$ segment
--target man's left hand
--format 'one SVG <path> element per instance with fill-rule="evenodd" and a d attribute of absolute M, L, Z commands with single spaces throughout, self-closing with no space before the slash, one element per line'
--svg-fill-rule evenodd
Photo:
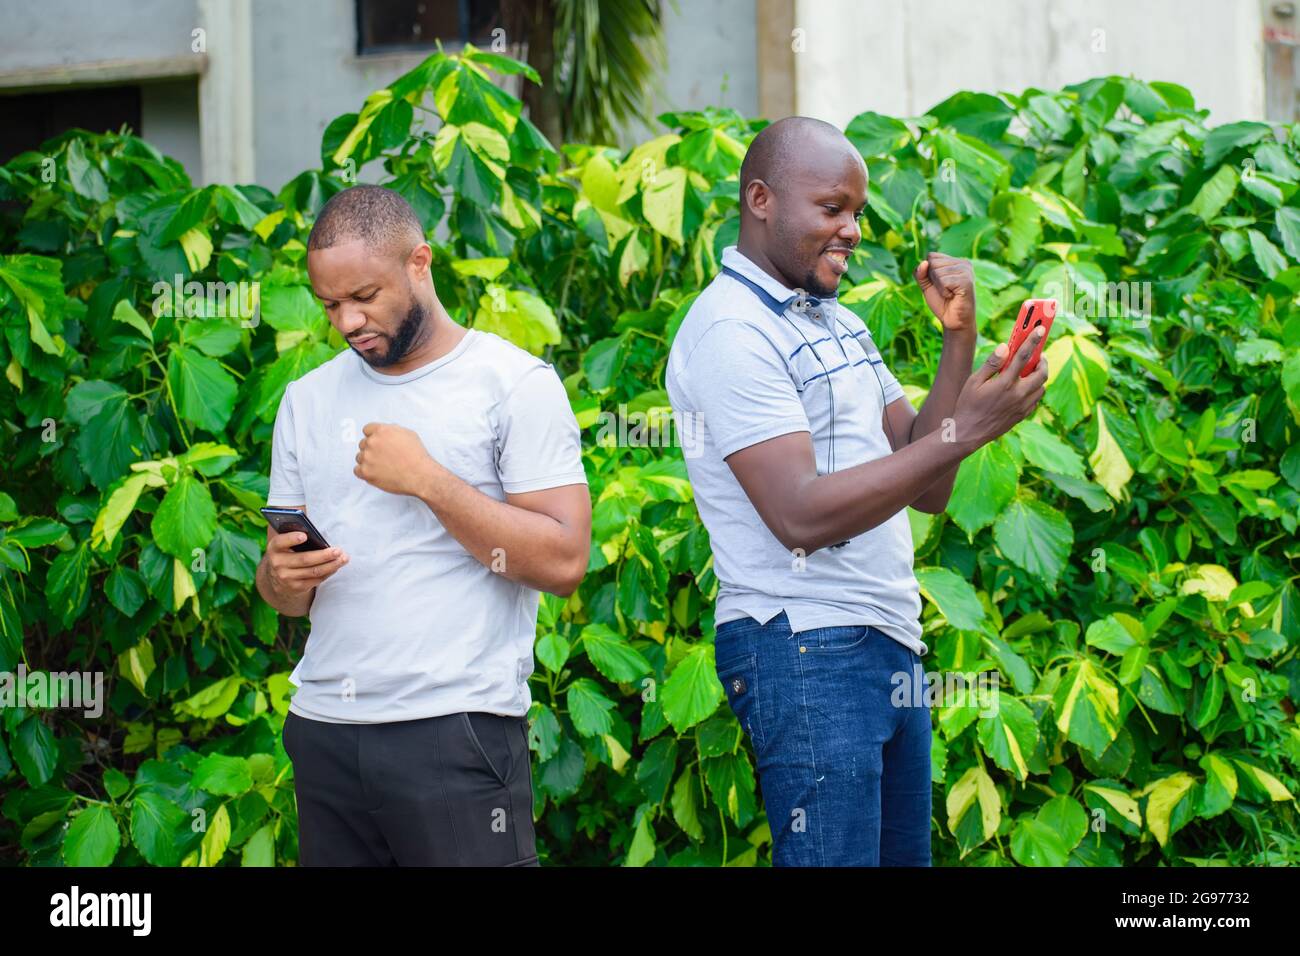
<path fill-rule="evenodd" d="M 974 277 L 970 260 L 953 257 L 937 252 L 932 252 L 918 264 L 914 277 L 921 288 L 927 305 L 947 331 L 975 333 L 976 327 Z"/>
<path fill-rule="evenodd" d="M 402 495 L 419 495 L 432 469 L 437 464 L 425 448 L 417 433 L 400 425 L 372 422 L 364 426 L 354 471 L 357 477 L 386 492 Z"/>

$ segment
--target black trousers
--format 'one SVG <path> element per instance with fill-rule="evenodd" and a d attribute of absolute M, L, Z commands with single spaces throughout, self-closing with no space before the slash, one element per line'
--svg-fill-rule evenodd
<path fill-rule="evenodd" d="M 538 866 L 532 815 L 533 798 L 526 718 L 469 711 L 418 720 L 371 724 L 340 724 L 307 719 L 290 711 L 283 728 L 284 745 L 294 767 L 299 826 L 299 864 L 305 866 Z"/>

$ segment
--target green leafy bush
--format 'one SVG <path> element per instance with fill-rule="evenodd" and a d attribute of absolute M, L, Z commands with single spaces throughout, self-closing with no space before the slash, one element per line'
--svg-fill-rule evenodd
<path fill-rule="evenodd" d="M 321 163 L 274 194 L 257 186 L 193 186 L 177 164 L 130 134 L 66 133 L 0 167 L 0 442 L 0 670 L 102 673 L 110 690 L 101 716 L 39 700 L 7 701 L 0 722 L 0 843 L 27 864 L 271 864 L 297 860 L 293 778 L 278 737 L 306 621 L 280 619 L 255 592 L 273 417 L 285 384 L 344 348 L 306 285 L 303 244 L 314 213 L 364 165 L 411 201 L 434 238 L 436 288 L 456 320 L 501 334 L 557 363 L 582 426 L 595 513 L 590 573 L 573 597 L 542 600 L 530 716 L 539 847 L 547 864 L 755 865 L 770 860 L 770 841 L 748 747 L 713 675 L 712 606 L 717 584 L 661 385 L 668 344 L 687 308 L 738 233 L 736 172 L 756 123 L 720 109 L 662 116 L 671 132 L 628 151 L 575 143 L 555 152 L 489 75 L 528 68 L 470 47 L 460 56 L 435 56 L 327 127 Z M 1296 130 L 1241 122 L 1212 128 L 1181 86 L 1103 77 L 1056 93 L 960 94 L 907 121 L 866 112 L 846 130 L 871 168 L 870 205 L 842 299 L 866 322 L 916 404 L 935 375 L 942 336 L 907 276 L 930 248 L 974 259 L 983 354 L 1004 338 L 1024 296 L 1066 296 L 1048 353 L 1053 379 L 1036 416 L 964 462 L 946 515 L 911 513 L 930 669 L 999 677 L 998 708 L 948 700 L 935 710 L 935 863 L 1120 865 L 1295 862 L 1300 620 L 1295 533 L 1300 514 L 1300 213 Z"/>

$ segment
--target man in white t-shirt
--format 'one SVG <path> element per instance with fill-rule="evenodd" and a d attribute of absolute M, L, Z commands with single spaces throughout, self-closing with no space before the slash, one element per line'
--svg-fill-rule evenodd
<path fill-rule="evenodd" d="M 268 547 L 256 575 L 260 594 L 283 615 L 310 615 L 311 631 L 303 657 L 289 678 L 296 686 L 284 727 L 284 745 L 295 766 L 300 859 L 303 865 L 536 865 L 527 717 L 539 590 L 565 596 L 574 592 L 589 563 L 591 508 L 576 421 L 554 367 L 492 333 L 462 327 L 451 319 L 436 296 L 430 272 L 431 252 L 418 219 L 401 195 L 381 186 L 356 186 L 338 193 L 322 209 L 309 238 L 307 266 L 313 292 L 350 348 L 287 386 L 275 421 L 268 506 L 302 508 L 331 547 L 295 553 L 305 534 L 268 530 Z"/>

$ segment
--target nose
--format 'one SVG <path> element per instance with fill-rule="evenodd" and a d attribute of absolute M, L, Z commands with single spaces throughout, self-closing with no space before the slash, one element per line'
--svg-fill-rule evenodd
<path fill-rule="evenodd" d="M 366 317 L 360 306 L 354 303 L 342 303 L 337 310 L 336 315 L 338 332 L 346 338 L 350 336 L 365 326 L 367 321 Z"/>
<path fill-rule="evenodd" d="M 861 230 L 858 218 L 850 211 L 845 211 L 845 219 L 837 232 L 837 237 L 847 245 L 854 247 L 861 241 Z"/>

